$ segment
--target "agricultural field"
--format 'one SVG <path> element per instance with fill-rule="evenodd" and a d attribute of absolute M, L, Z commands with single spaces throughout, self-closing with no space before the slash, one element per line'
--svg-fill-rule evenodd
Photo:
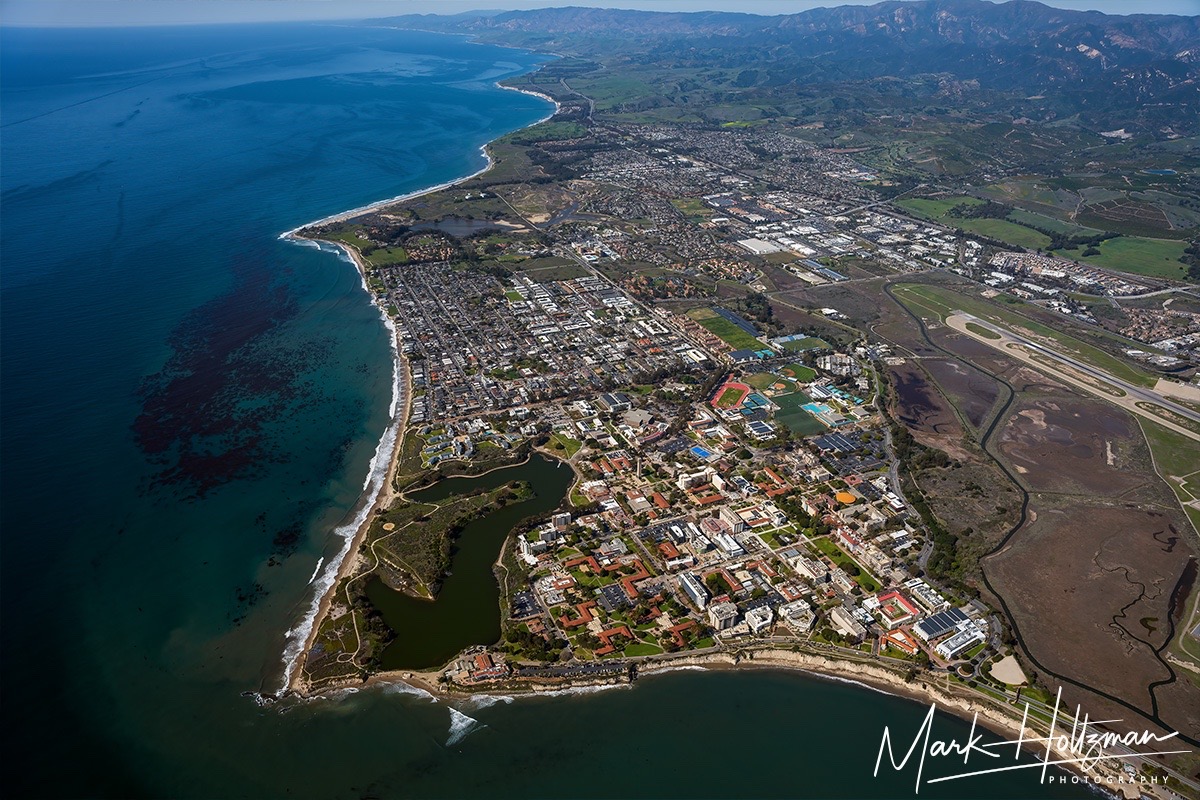
<path fill-rule="evenodd" d="M 926 218 L 937 221 L 945 225 L 1008 243 L 1015 246 L 1031 249 L 1043 248 L 1050 244 L 1050 238 L 1044 234 L 1020 224 L 1006 220 L 989 218 L 962 218 L 950 216 L 949 211 L 959 205 L 981 205 L 984 201 L 968 197 L 954 197 L 942 199 L 923 199 L 917 198 L 899 201 L 896 205 Z"/>
<path fill-rule="evenodd" d="M 1135 192 L 1086 186 L 1075 192 L 1063 188 L 1055 189 L 1026 182 L 1014 181 L 988 187 L 983 191 L 986 195 L 1005 203 L 1025 204 L 1035 209 L 1017 207 L 1003 219 L 986 218 L 966 219 L 950 216 L 950 210 L 959 205 L 980 205 L 982 200 L 963 196 L 937 199 L 915 198 L 898 201 L 894 204 L 924 218 L 1027 249 L 1047 249 L 1053 242 L 1042 230 L 1069 236 L 1092 237 L 1108 232 L 1122 234 L 1098 245 L 1099 254 L 1084 256 L 1087 247 L 1058 250 L 1057 255 L 1112 270 L 1160 278 L 1182 279 L 1186 269 L 1181 259 L 1187 246 L 1188 230 L 1194 232 L 1197 221 L 1190 209 L 1179 204 L 1182 198 L 1162 192 Z"/>

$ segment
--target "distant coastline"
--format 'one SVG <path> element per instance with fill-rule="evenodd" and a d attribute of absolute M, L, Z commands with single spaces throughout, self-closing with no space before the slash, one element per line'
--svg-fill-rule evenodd
<path fill-rule="evenodd" d="M 357 257 L 349 247 L 339 242 L 316 239 L 300 236 L 299 231 L 312 227 L 341 222 L 376 211 L 394 204 L 454 187 L 480 176 L 492 169 L 495 163 L 488 149 L 492 141 L 478 147 L 479 153 L 485 158 L 486 164 L 474 172 L 464 176 L 409 192 L 387 199 L 376 201 L 363 206 L 333 214 L 298 226 L 279 235 L 279 239 L 299 242 L 310 241 L 324 241 L 344 248 L 351 258 L 357 261 Z M 531 90 L 503 85 L 497 80 L 493 85 L 503 90 L 514 91 L 548 101 L 554 105 L 554 110 L 545 116 L 512 132 L 524 130 L 547 121 L 557 114 L 561 108 L 560 104 L 548 95 Z"/>
<path fill-rule="evenodd" d="M 595 691 L 629 684 L 609 678 L 589 679 L 523 679 L 478 685 L 478 692 L 459 687 L 451 689 L 438 680 L 445 666 L 429 671 L 385 671 L 370 676 L 361 684 L 342 683 L 314 690 L 306 684 L 299 666 L 315 642 L 320 622 L 328 612 L 339 582 L 357 566 L 361 546 L 376 510 L 396 497 L 393 484 L 411 408 L 411 382 L 403 390 L 404 408 L 401 416 L 392 416 L 399 433 L 390 444 L 385 478 L 381 486 L 371 490 L 370 475 L 357 505 L 367 510 L 337 557 L 317 571 L 309 585 L 321 587 L 330 575 L 329 584 L 316 592 L 310 614 L 298 628 L 303 631 L 303 650 L 284 652 L 285 675 L 280 695 L 292 693 L 301 697 L 331 696 L 350 689 L 404 685 L 442 700 L 460 699 L 476 695 L 536 697 L 574 691 Z M 937 685 L 927 676 L 920 676 L 911 682 L 882 664 L 838 658 L 835 653 L 824 654 L 750 646 L 727 650 L 672 656 L 648 656 L 636 661 L 639 675 L 648 676 L 683 670 L 725 671 L 740 668 L 804 673 L 827 680 L 844 681 L 865 689 L 926 704 L 936 703 L 940 710 L 969 722 L 977 716 L 979 723 L 997 733 L 1028 737 L 1034 726 L 1023 727 L 1017 710 L 986 701 L 982 695 L 969 696 Z M 339 248 L 358 268 L 364 289 L 369 294 L 391 332 L 396 374 L 409 377 L 409 363 L 396 344 L 396 334 L 382 302 L 370 291 L 367 282 L 368 266 L 356 248 L 343 242 L 301 235 L 300 230 L 342 222 L 406 201 L 454 187 L 486 174 L 498 164 L 488 149 L 494 140 L 478 148 L 487 164 L 468 175 L 312 221 L 284 233 L 278 238 L 302 244 L 325 243 Z M 537 97 L 555 105 L 551 113 L 517 130 L 524 130 L 552 119 L 562 108 L 550 95 L 528 89 L 504 85 L 496 80 L 495 87 Z M 387 430 L 378 447 L 383 448 L 388 438 Z M 1063 759 L 1071 756 L 1061 751 Z"/>
<path fill-rule="evenodd" d="M 337 586 L 357 562 L 358 553 L 376 510 L 389 504 L 394 498 L 393 483 L 411 409 L 411 375 L 409 363 L 397 344 L 395 327 L 384 306 L 370 290 L 367 280 L 368 267 L 358 250 L 343 242 L 301 235 L 302 230 L 352 219 L 401 202 L 454 187 L 484 174 L 496 166 L 487 142 L 478 149 L 487 162 L 482 168 L 468 175 L 318 219 L 281 233 L 278 239 L 302 245 L 330 245 L 338 248 L 358 270 L 363 290 L 369 295 L 389 333 L 393 362 L 393 392 L 390 411 L 390 421 L 379 441 L 360 496 L 354 507 L 360 509 L 351 520 L 331 532 L 342 537 L 345 543 L 328 563 L 319 561 L 308 586 L 316 588 L 304 615 L 285 635 L 282 679 L 278 694 L 294 691 L 304 693 L 298 683 L 301 672 L 298 668 L 313 645 L 321 621 L 328 612 Z M 492 84 L 500 89 L 514 91 L 543 99 L 553 104 L 554 109 L 544 117 L 515 130 L 524 130 L 553 118 L 560 110 L 560 104 L 548 95 L 527 89 L 506 86 L 495 80 Z"/>

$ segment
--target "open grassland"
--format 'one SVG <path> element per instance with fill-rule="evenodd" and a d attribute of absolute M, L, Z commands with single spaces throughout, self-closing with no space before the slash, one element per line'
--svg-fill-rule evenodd
<path fill-rule="evenodd" d="M 815 337 L 807 337 L 802 339 L 787 342 L 782 345 L 783 349 L 792 352 L 799 352 L 816 349 L 831 349 L 831 345 L 823 339 Z"/>
<path fill-rule="evenodd" d="M 519 265 L 510 265 L 532 280 L 539 282 L 547 282 L 568 280 L 586 277 L 591 274 L 586 268 L 579 264 L 555 257 L 547 257 L 538 259 L 531 259 Z"/>
<path fill-rule="evenodd" d="M 1194 528 L 1200 533 L 1200 452 L 1193 441 L 1181 434 L 1141 417 L 1137 417 L 1152 454 L 1155 468 L 1179 499 Z"/>
<path fill-rule="evenodd" d="M 1019 332 L 1023 329 L 1034 338 L 1044 340 L 1064 353 L 1090 364 L 1130 383 L 1150 387 L 1158 381 L 1155 377 L 1103 350 L 1016 312 L 974 297 L 945 288 L 921 284 L 903 284 L 896 287 L 896 295 L 913 309 L 933 314 L 939 321 L 943 321 L 956 310 L 961 310 Z"/>
<path fill-rule="evenodd" d="M 1043 214 L 1017 208 L 1008 215 L 1007 219 L 1018 224 L 1065 234 L 1071 236 L 1093 236 L 1103 233 L 1104 231 L 1075 224 Z"/>
<path fill-rule="evenodd" d="M 961 218 L 950 216 L 950 210 L 960 205 L 980 205 L 983 201 L 969 197 L 953 197 L 941 199 L 925 199 L 917 198 L 899 201 L 896 205 L 928 219 L 935 220 L 943 224 L 1021 247 L 1036 249 L 1046 247 L 1051 241 L 1047 235 L 1020 224 L 1006 220 L 989 218 Z"/>
<path fill-rule="evenodd" d="M 923 217 L 934 220 L 940 220 L 946 216 L 952 208 L 963 204 L 972 205 L 980 205 L 983 201 L 968 196 L 958 196 L 939 199 L 915 198 L 897 201 L 895 205 Z"/>
<path fill-rule="evenodd" d="M 950 217 L 941 221 L 945 224 L 1019 247 L 1034 249 L 1046 248 L 1052 240 L 1047 235 L 1019 224 L 1000 219 L 983 218 L 973 219 L 962 219 Z"/>
<path fill-rule="evenodd" d="M 1102 241 L 1098 248 L 1099 255 L 1084 256 L 1081 250 L 1064 250 L 1058 252 L 1062 256 L 1118 271 L 1154 277 L 1181 279 L 1185 276 L 1185 268 L 1181 260 L 1189 242 L 1181 240 L 1161 239 L 1127 236 Z"/>

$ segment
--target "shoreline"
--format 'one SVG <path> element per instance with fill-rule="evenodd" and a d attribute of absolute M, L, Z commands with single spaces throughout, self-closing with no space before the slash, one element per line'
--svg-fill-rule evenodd
<path fill-rule="evenodd" d="M 576 680 L 527 679 L 499 685 L 449 689 L 438 681 L 442 670 L 380 672 L 356 683 L 344 682 L 312 691 L 299 668 L 313 645 L 321 623 L 330 611 L 338 585 L 360 564 L 360 549 L 377 510 L 397 497 L 393 483 L 411 412 L 412 395 L 409 363 L 397 346 L 396 333 L 385 308 L 366 283 L 369 267 L 356 248 L 345 243 L 301 235 L 303 229 L 345 221 L 409 200 L 457 186 L 489 172 L 497 163 L 488 149 L 495 139 L 478 148 L 488 163 L 469 175 L 322 218 L 280 234 L 279 238 L 305 244 L 337 246 L 354 263 L 369 294 L 391 332 L 396 371 L 404 373 L 403 416 L 392 418 L 398 428 L 381 485 L 366 505 L 366 515 L 340 554 L 334 582 L 320 595 L 304 638 L 304 647 L 287 666 L 283 691 L 308 699 L 353 690 L 401 685 L 423 692 L 440 701 L 454 701 L 481 695 L 512 697 L 543 696 L 629 687 L 628 683 L 608 679 Z M 793 652 L 769 648 L 675 656 L 671 658 L 650 657 L 635 662 L 643 677 L 684 670 L 727 671 L 753 669 L 806 674 L 819 679 L 840 681 L 925 705 L 936 703 L 940 711 L 969 722 L 977 715 L 980 724 L 992 731 L 1022 736 L 1022 724 L 994 702 L 962 696 L 921 676 L 911 684 L 882 665 L 805 652 Z M 553 118 L 562 108 L 552 97 L 534 90 L 495 83 L 496 88 L 528 94 L 553 103 L 555 109 L 545 117 L 516 130 L 524 130 Z M 508 464 L 488 470 L 485 474 L 517 465 Z M 317 584 L 321 562 L 309 585 Z M 382 446 L 392 425 L 379 442 Z"/>
<path fill-rule="evenodd" d="M 471 174 L 409 192 L 387 199 L 377 201 L 302 224 L 278 235 L 278 240 L 301 241 L 321 241 L 336 245 L 343 246 L 340 242 L 304 237 L 298 233 L 303 229 L 345 221 L 395 204 L 454 187 L 480 176 L 491 170 L 495 165 L 495 160 L 488 149 L 499 137 L 479 146 L 478 150 L 485 160 L 485 165 Z M 500 89 L 528 95 L 553 103 L 554 109 L 549 114 L 529 124 L 516 129 L 510 133 L 521 131 L 550 120 L 561 110 L 561 105 L 549 95 L 522 88 L 502 85 L 498 80 L 492 84 Z M 359 258 L 355 250 L 351 256 L 357 263 Z M 360 272 L 365 269 L 365 265 L 359 264 Z"/>
<path fill-rule="evenodd" d="M 649 677 L 662 677 L 675 672 L 698 671 L 714 673 L 756 671 L 790 675 L 801 674 L 817 680 L 850 684 L 861 690 L 876 692 L 929 707 L 934 704 L 938 712 L 969 724 L 974 721 L 993 734 L 1011 741 L 1045 734 L 1046 724 L 1031 717 L 1024 726 L 1016 705 L 1011 716 L 994 701 L 964 696 L 919 676 L 911 684 L 882 665 L 841 660 L 830 656 L 768 647 L 668 657 L 649 657 L 637 663 L 639 681 Z M 334 696 L 349 689 L 357 691 L 403 686 L 415 694 L 452 706 L 479 697 L 515 700 L 525 698 L 550 697 L 637 688 L 635 683 L 610 678 L 550 680 L 542 684 L 533 679 L 449 688 L 438 680 L 442 669 L 422 671 L 394 671 L 375 674 L 360 684 L 333 686 L 317 692 L 313 696 Z M 1050 763 L 1064 773 L 1090 778 L 1088 785 L 1113 797 L 1122 797 L 1121 791 L 1131 791 L 1123 797 L 1133 800 L 1141 795 L 1132 784 L 1104 783 L 1099 778 L 1118 775 L 1123 761 L 1101 762 L 1099 771 L 1087 772 L 1076 763 L 1079 755 L 1067 747 L 1065 737 L 1056 737 Z M 1030 755 L 1040 760 L 1045 758 L 1045 743 L 1027 749 Z M 1060 717 L 1060 725 L 1070 725 L 1070 717 Z"/>
<path fill-rule="evenodd" d="M 399 348 L 394 324 L 367 284 L 367 269 L 358 252 L 345 243 L 311 239 L 292 233 L 287 238 L 299 242 L 325 242 L 340 248 L 358 269 L 363 288 L 371 297 L 389 333 L 389 343 L 393 357 L 392 387 L 393 393 L 389 409 L 390 420 L 377 446 L 359 499 L 352 508 L 362 508 L 352 519 L 362 517 L 354 526 L 352 535 L 343 536 L 345 543 L 328 566 L 320 559 L 308 586 L 320 586 L 321 581 L 330 580 L 326 589 L 316 591 L 308 611 L 285 635 L 287 643 L 282 656 L 284 664 L 283 679 L 278 694 L 299 690 L 302 682 L 300 666 L 313 645 L 321 622 L 329 612 L 337 586 L 358 563 L 361 545 L 379 508 L 390 504 L 396 497 L 393 481 L 407 431 L 407 423 L 411 412 L 412 392 L 410 364 Z M 376 462 L 388 438 L 392 438 L 384 468 L 380 471 Z M 331 533 L 335 533 L 353 523 L 348 522 L 336 527 Z M 379 485 L 372 489 L 373 478 L 379 478 Z M 363 504 L 366 495 L 373 495 Z"/>
<path fill-rule="evenodd" d="M 404 370 L 406 383 L 404 415 L 389 460 L 383 484 L 368 505 L 369 511 L 348 542 L 331 586 L 322 592 L 304 641 L 304 648 L 288 664 L 283 692 L 293 692 L 303 697 L 322 696 L 352 687 L 364 689 L 372 686 L 407 685 L 445 700 L 474 696 L 477 692 L 448 690 L 436 680 L 441 670 L 383 672 L 372 675 L 360 684 L 340 684 L 311 692 L 298 667 L 313 645 L 321 621 L 328 614 L 337 586 L 358 563 L 360 548 L 376 509 L 396 496 L 393 483 L 411 406 L 411 388 L 408 384 L 408 362 L 396 345 L 395 332 L 387 313 L 367 285 L 367 265 L 355 248 L 343 242 L 302 236 L 299 230 L 342 221 L 400 202 L 447 189 L 484 174 L 496 164 L 487 148 L 491 142 L 479 147 L 488 164 L 470 175 L 322 218 L 281 234 L 278 238 L 321 247 L 323 243 L 337 247 L 355 264 L 363 284 L 392 334 L 392 345 L 397 368 Z M 752 668 L 802 672 L 829 680 L 846 680 L 868 689 L 921 702 L 937 701 L 943 710 L 968 721 L 974 711 L 973 705 L 922 682 L 917 689 L 882 667 L 807 654 L 779 651 L 759 652 L 756 658 L 740 660 L 725 652 L 638 662 L 640 673 L 647 676 L 685 669 L 719 671 Z M 607 680 L 539 684 L 532 682 L 500 688 L 501 695 L 534 696 L 586 688 L 598 689 L 623 685 Z M 980 720 L 994 719 L 991 726 L 1020 733 L 1019 723 L 997 711 L 980 705 Z M 560 104 L 547 95 L 532 90 L 502 85 L 498 80 L 493 84 L 501 89 L 535 96 L 554 103 L 555 111 L 525 128 L 547 121 L 560 111 Z M 320 579 L 316 573 L 310 585 Z"/>
<path fill-rule="evenodd" d="M 325 563 L 322 555 L 307 586 L 319 586 L 325 580 L 331 581 L 324 591 L 318 588 L 305 615 L 284 633 L 283 676 L 276 696 L 292 692 L 306 694 L 301 667 L 316 638 L 321 622 L 328 614 L 338 585 L 358 563 L 362 543 L 379 508 L 389 506 L 396 496 L 393 483 L 411 412 L 412 396 L 410 363 L 398 346 L 396 329 L 384 306 L 370 289 L 367 279 L 368 266 L 356 249 L 346 243 L 301 235 L 300 231 L 311 227 L 344 221 L 405 201 L 460 185 L 490 171 L 497 164 L 488 149 L 494 139 L 478 147 L 486 162 L 484 166 L 469 175 L 341 212 L 301 225 L 280 234 L 277 238 L 304 246 L 312 245 L 324 250 L 323 244 L 332 245 L 342 251 L 356 267 L 364 290 L 369 295 L 389 333 L 393 359 L 393 390 L 391 420 L 377 444 L 372 466 L 389 436 L 393 437 L 386 466 L 374 494 L 362 507 L 362 519 L 331 562 L 337 564 L 335 570 Z M 523 130 L 551 119 L 561 110 L 561 105 L 549 96 L 535 91 L 502 85 L 498 79 L 492 84 L 500 89 L 527 94 L 551 102 L 554 107 L 546 116 L 515 130 Z M 371 491 L 371 482 L 377 471 L 373 465 L 368 471 L 363 490 L 351 513 Z M 402 415 L 397 416 L 397 403 L 402 398 L 404 407 Z M 334 535 L 349 523 L 334 527 Z"/>

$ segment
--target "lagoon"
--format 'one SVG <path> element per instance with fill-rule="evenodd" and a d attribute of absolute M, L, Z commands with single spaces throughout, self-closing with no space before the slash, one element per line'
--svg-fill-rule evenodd
<path fill-rule="evenodd" d="M 385 670 L 422 669 L 440 666 L 466 646 L 498 642 L 501 632 L 499 587 L 492 568 L 512 527 L 525 518 L 554 510 L 561 504 L 574 478 L 574 472 L 562 463 L 535 452 L 526 463 L 498 470 L 473 478 L 448 478 L 429 488 L 409 495 L 413 501 L 436 501 L 455 495 L 496 488 L 512 481 L 526 481 L 534 488 L 534 498 L 505 507 L 467 524 L 453 545 L 451 569 L 434 601 L 427 601 L 388 588 L 378 576 L 370 578 L 366 595 L 398 637 L 382 653 L 382 665 Z"/>

